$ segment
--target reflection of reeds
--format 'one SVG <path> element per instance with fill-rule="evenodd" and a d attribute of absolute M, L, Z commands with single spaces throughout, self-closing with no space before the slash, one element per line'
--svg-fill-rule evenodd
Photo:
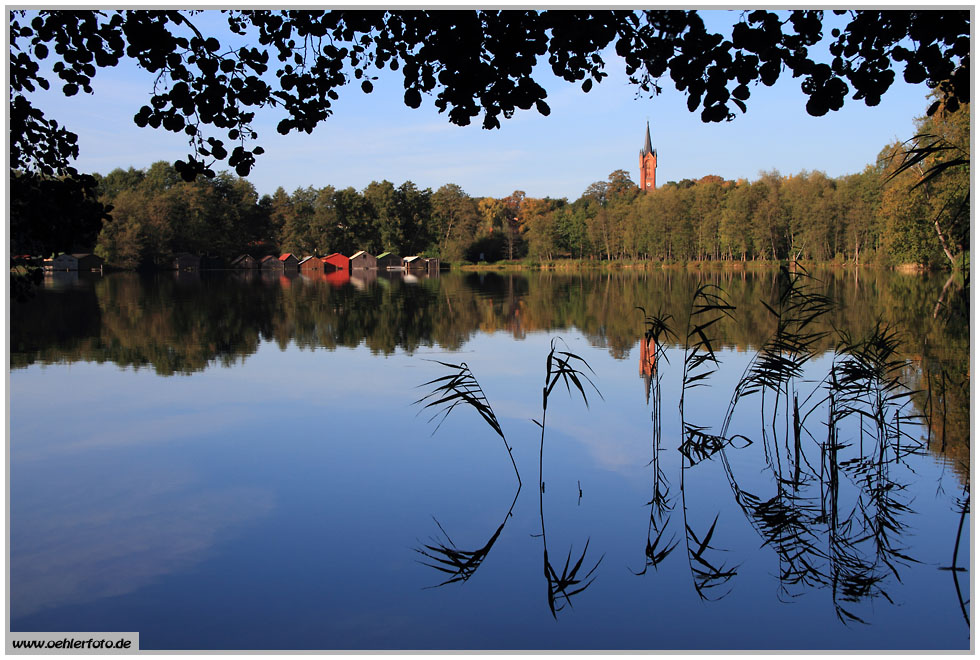
<path fill-rule="evenodd" d="M 685 340 L 681 395 L 678 407 L 683 437 L 679 450 L 693 465 L 714 455 L 731 440 L 705 432 L 707 428 L 685 422 L 685 397 L 687 390 L 707 384 L 705 380 L 718 368 L 719 363 L 707 330 L 724 317 L 732 318 L 734 307 L 727 302 L 721 289 L 715 285 L 701 284 L 697 288 L 692 299 Z M 718 515 L 701 539 L 688 521 L 688 510 L 686 497 L 685 474 L 689 468 L 682 463 L 681 467 L 680 488 L 688 562 L 695 589 L 699 597 L 705 600 L 719 600 L 731 591 L 715 595 L 710 591 L 726 584 L 737 575 L 737 567 L 730 568 L 708 556 L 708 550 L 719 551 L 710 545 L 718 520 Z"/>
<path fill-rule="evenodd" d="M 588 550 L 589 540 L 587 540 L 581 554 L 575 564 L 571 565 L 571 547 L 560 575 L 549 560 L 544 510 L 543 452 L 545 436 L 548 401 L 555 387 L 561 382 L 566 386 L 566 390 L 571 394 L 571 386 L 575 386 L 588 408 L 588 401 L 583 382 L 587 382 L 601 398 L 601 394 L 589 377 L 575 366 L 580 365 L 592 372 L 591 368 L 583 358 L 568 351 L 557 351 L 557 339 L 551 341 L 551 349 L 546 359 L 546 373 L 545 384 L 542 391 L 542 417 L 540 421 L 532 420 L 541 428 L 539 460 L 539 505 L 543 551 L 544 571 L 548 584 L 548 598 L 549 608 L 553 616 L 557 619 L 557 612 L 563 609 L 565 604 L 571 605 L 571 597 L 583 591 L 591 585 L 595 578 L 594 574 L 602 560 L 602 556 L 584 576 L 579 579 L 578 574 L 582 567 Z M 558 600 L 564 600 L 564 604 L 558 604 Z"/>
<path fill-rule="evenodd" d="M 483 562 L 498 539 L 511 515 L 521 489 L 520 485 L 502 522 L 486 543 L 481 547 L 475 550 L 463 550 L 458 548 L 446 531 L 438 521 L 434 519 L 445 540 L 433 539 L 431 544 L 425 544 L 420 548 L 414 550 L 429 561 L 419 560 L 422 564 L 451 576 L 443 582 L 433 586 L 438 587 L 457 582 L 465 582 L 470 579 Z"/>
<path fill-rule="evenodd" d="M 678 544 L 674 535 L 665 540 L 664 535 L 669 523 L 669 513 L 672 508 L 669 498 L 669 484 L 660 465 L 662 424 L 661 419 L 662 402 L 661 393 L 661 372 L 658 367 L 661 359 L 667 361 L 665 346 L 668 338 L 677 338 L 669 326 L 672 316 L 659 312 L 653 315 L 648 315 L 643 307 L 637 307 L 644 315 L 645 330 L 641 341 L 645 342 L 652 365 L 652 377 L 648 386 L 648 400 L 652 392 L 653 398 L 651 418 L 653 423 L 652 451 L 653 483 L 651 500 L 647 503 L 650 507 L 644 569 L 634 574 L 643 576 L 651 566 L 657 568 L 672 552 Z M 651 353 L 648 348 L 652 343 L 654 349 Z"/>
<path fill-rule="evenodd" d="M 957 562 L 964 525 L 965 521 L 970 509 L 970 489 L 965 487 L 963 497 L 957 500 L 956 504 L 960 511 L 960 517 L 955 540 L 951 565 L 948 567 L 941 567 L 941 570 L 947 570 L 951 571 L 952 576 L 959 606 L 968 626 L 971 625 L 967 608 L 970 600 L 964 598 L 959 582 L 958 573 L 967 571 L 968 569 L 958 566 Z"/>
<path fill-rule="evenodd" d="M 782 398 L 789 427 L 790 400 L 793 404 L 792 421 L 794 432 L 794 472 L 799 474 L 802 458 L 802 449 L 798 441 L 804 419 L 808 413 L 800 414 L 797 393 L 792 383 L 802 375 L 805 364 L 814 357 L 818 344 L 828 333 L 814 329 L 817 321 L 833 308 L 828 298 L 811 290 L 810 285 L 813 278 L 799 264 L 795 273 L 782 266 L 778 277 L 779 293 L 773 305 L 761 302 L 775 322 L 775 330 L 747 367 L 732 396 L 721 432 L 725 434 L 737 405 L 742 398 L 761 391 L 764 415 L 766 393 L 771 392 L 775 397 L 772 407 L 773 454 L 777 471 L 781 471 L 778 448 L 776 420 Z M 769 457 L 769 444 L 765 443 L 767 458 Z"/>
<path fill-rule="evenodd" d="M 745 436 L 738 434 L 728 437 L 706 433 L 707 427 L 702 427 L 689 424 L 684 425 L 684 438 L 679 449 L 680 453 L 688 460 L 691 466 L 711 458 L 726 446 L 735 445 L 735 440 L 739 441 L 743 448 L 751 444 L 751 440 Z"/>
<path fill-rule="evenodd" d="M 571 547 L 560 575 L 559 575 L 549 560 L 546 542 L 544 546 L 544 565 L 548 586 L 548 600 L 549 608 L 554 617 L 557 618 L 557 613 L 563 609 L 565 604 L 572 606 L 571 597 L 582 592 L 590 586 L 595 579 L 594 574 L 602 560 L 602 556 L 585 575 L 579 578 L 578 574 L 582 567 L 588 550 L 589 540 L 587 540 L 582 552 L 574 565 L 570 567 L 572 552 Z M 565 602 L 559 605 L 559 600 L 563 600 Z"/>
<path fill-rule="evenodd" d="M 560 574 L 549 561 L 543 502 L 544 491 L 543 468 L 543 452 L 548 401 L 555 387 L 561 382 L 569 393 L 574 385 L 588 407 L 588 399 L 583 382 L 587 383 L 602 398 L 601 394 L 592 381 L 578 366 L 593 371 L 584 359 L 571 352 L 558 350 L 557 339 L 553 339 L 546 361 L 546 376 L 542 394 L 542 419 L 533 421 L 541 428 L 539 460 L 539 499 L 542 541 L 544 552 L 544 571 L 548 584 L 548 598 L 549 608 L 554 616 L 567 605 L 571 606 L 571 598 L 588 588 L 595 580 L 595 572 L 602 560 L 602 556 L 583 576 L 579 575 L 585 561 L 589 543 L 588 539 L 581 554 L 573 566 L 571 548 Z M 440 365 L 453 369 L 454 373 L 426 382 L 420 387 L 435 386 L 432 392 L 417 400 L 416 404 L 425 403 L 424 408 L 437 408 L 430 422 L 441 416 L 436 431 L 453 409 L 462 404 L 474 408 L 485 422 L 503 439 L 518 478 L 518 495 L 521 488 L 521 480 L 512 451 L 484 393 L 467 365 L 435 361 Z M 467 581 L 484 561 L 503 529 L 517 500 L 516 496 L 504 520 L 485 545 L 475 550 L 463 550 L 457 547 L 443 527 L 435 520 L 445 540 L 436 540 L 415 550 L 429 561 L 420 562 L 451 577 L 437 586 Z"/>
<path fill-rule="evenodd" d="M 902 412 L 912 394 L 899 379 L 907 361 L 898 357 L 899 338 L 898 334 L 879 321 L 867 338 L 855 340 L 847 333 L 842 331 L 835 361 L 830 376 L 829 386 L 837 405 L 836 423 L 850 416 L 857 416 L 862 436 L 866 431 L 876 441 L 880 460 L 884 460 L 886 451 L 891 448 L 895 453 L 896 460 L 900 458 L 901 450 L 899 443 L 904 434 L 901 429 Z M 916 449 L 914 445 L 906 451 Z"/>
<path fill-rule="evenodd" d="M 706 601 L 724 597 L 730 590 L 739 566 L 722 560 L 720 512 L 710 524 L 688 511 L 684 487 L 691 488 L 689 469 L 719 459 L 738 505 L 762 542 L 778 559 L 779 596 L 795 597 L 812 588 L 827 588 L 839 621 L 867 623 L 861 606 L 880 598 L 891 602 L 888 585 L 900 580 L 902 568 L 916 561 L 901 544 L 910 510 L 898 476 L 903 457 L 921 450 L 905 422 L 917 418 L 906 413 L 912 393 L 902 384 L 908 362 L 898 357 L 899 336 L 882 323 L 859 341 L 842 332 L 830 371 L 807 396 L 797 384 L 810 382 L 807 367 L 827 333 L 817 329 L 817 320 L 832 309 L 829 299 L 810 290 L 811 277 L 802 269 L 794 273 L 780 271 L 778 293 L 771 305 L 763 302 L 776 328 L 747 367 L 732 396 L 719 432 L 685 419 L 685 396 L 694 388 L 705 384 L 719 366 L 711 327 L 734 310 L 716 285 L 700 285 L 695 292 L 683 344 L 684 360 L 679 409 L 682 434 L 680 488 L 687 559 L 696 593 Z M 602 557 L 593 563 L 587 557 L 588 539 L 580 553 L 569 550 L 563 566 L 550 563 L 545 525 L 543 459 L 548 403 L 555 387 L 562 382 L 571 396 L 575 387 L 588 407 L 587 388 L 596 389 L 584 358 L 560 349 L 554 339 L 547 357 L 540 422 L 539 473 L 539 504 L 549 607 L 554 616 L 593 583 Z M 671 487 L 661 466 L 661 358 L 666 360 L 671 316 L 643 314 L 647 398 L 653 402 L 652 477 L 644 566 L 637 576 L 663 564 L 679 544 L 679 535 L 670 531 Z M 727 435 L 736 405 L 753 393 L 761 393 L 762 438 L 774 489 L 760 497 L 741 488 L 726 452 L 752 443 L 746 435 Z M 439 526 L 445 539 L 419 549 L 432 567 L 450 576 L 443 584 L 468 580 L 502 531 L 503 524 L 482 549 L 461 551 Z M 464 365 L 445 364 L 459 373 L 429 382 L 439 388 L 423 400 L 447 413 L 458 403 L 472 404 L 492 427 L 492 413 L 481 390 L 464 389 L 468 373 Z M 945 416 L 946 371 L 929 381 L 928 420 Z M 968 503 L 963 505 L 952 567 L 954 582 L 966 618 L 966 602 L 960 593 L 956 563 Z M 826 434 L 812 433 L 817 410 L 826 424 Z M 819 450 L 819 461 L 807 456 L 812 446 Z"/>
<path fill-rule="evenodd" d="M 711 342 L 705 331 L 726 316 L 732 318 L 731 312 L 736 308 L 727 302 L 721 289 L 714 284 L 699 284 L 692 299 L 691 310 L 688 320 L 684 349 L 684 361 L 682 375 L 682 387 L 679 408 L 683 420 L 685 395 L 688 389 L 705 385 L 705 381 L 717 368 L 719 363 Z M 704 318 L 716 312 L 720 314 L 708 318 Z"/>
<path fill-rule="evenodd" d="M 434 433 L 446 418 L 458 405 L 465 404 L 476 410 L 484 420 L 502 439 L 510 457 L 520 487 L 521 481 L 520 474 L 511 448 L 508 444 L 506 438 L 485 394 L 466 363 L 456 364 L 438 361 L 433 361 L 443 366 L 455 370 L 454 373 L 423 383 L 420 387 L 435 385 L 433 391 L 416 401 L 415 405 L 427 402 L 423 409 L 432 408 L 438 409 L 430 420 L 432 421 L 441 416 Z"/>
<path fill-rule="evenodd" d="M 709 561 L 708 550 L 719 550 L 710 545 L 718 520 L 717 514 L 706 534 L 701 539 L 686 521 L 686 508 L 685 510 L 685 527 L 689 564 L 697 594 L 704 600 L 719 600 L 728 594 L 730 590 L 718 595 L 709 595 L 712 590 L 724 585 L 737 575 L 737 567 L 729 568 L 723 563 Z"/>

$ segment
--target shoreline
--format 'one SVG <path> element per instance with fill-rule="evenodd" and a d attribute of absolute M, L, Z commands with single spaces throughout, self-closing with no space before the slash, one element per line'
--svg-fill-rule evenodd
<path fill-rule="evenodd" d="M 684 263 L 678 263 L 622 261 L 594 261 L 582 260 L 554 261 L 503 260 L 493 263 L 467 263 L 450 265 L 450 271 L 477 272 L 508 271 L 545 271 L 568 272 L 593 271 L 650 271 L 661 270 L 684 271 L 735 272 L 745 271 L 760 272 L 773 271 L 785 266 L 793 270 L 797 262 L 808 271 L 837 270 L 841 271 L 864 270 L 893 271 L 905 274 L 920 274 L 936 272 L 945 272 L 945 269 L 916 264 L 883 265 L 828 262 L 752 261 L 696 261 Z"/>

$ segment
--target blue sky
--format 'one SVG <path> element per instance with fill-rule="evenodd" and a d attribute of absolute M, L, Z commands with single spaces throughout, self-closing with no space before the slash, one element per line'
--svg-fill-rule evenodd
<path fill-rule="evenodd" d="M 332 117 L 312 132 L 280 136 L 274 128 L 281 117 L 274 110 L 260 113 L 255 124 L 264 153 L 248 178 L 261 194 L 271 194 L 280 185 L 288 191 L 307 186 L 366 187 L 371 181 L 387 179 L 397 185 L 409 179 L 422 189 L 455 182 L 471 195 L 503 197 L 518 189 L 533 197 L 579 197 L 592 182 L 606 179 L 612 170 L 627 169 L 638 182 L 638 157 L 648 119 L 659 160 L 657 183 L 709 175 L 755 180 L 762 171 L 777 170 L 785 175 L 816 169 L 834 177 L 863 170 L 887 143 L 913 135 L 915 117 L 925 113 L 927 88 L 897 80 L 876 108 L 848 98 L 843 110 L 817 119 L 806 114 L 799 80 L 784 74 L 774 87 L 754 86 L 747 113 L 726 124 L 705 124 L 686 108 L 686 98 L 674 89 L 668 77 L 663 80 L 664 93 L 652 99 L 635 97 L 636 88 L 627 82 L 622 62 L 613 54 L 606 59 L 609 77 L 588 93 L 555 77 L 543 66 L 538 80 L 549 92 L 550 117 L 540 116 L 535 110 L 520 111 L 494 131 L 482 130 L 479 118 L 469 127 L 456 127 L 434 109 L 432 97 L 424 97 L 421 108 L 413 110 L 404 105 L 400 73 L 381 77 L 371 94 L 364 94 L 357 83 L 342 89 Z M 152 93 L 153 75 L 128 64 L 98 72 L 93 85 L 95 94 L 64 98 L 57 92 L 37 97 L 46 113 L 79 134 L 81 156 L 75 165 L 82 171 L 106 173 L 117 167 L 145 168 L 157 160 L 172 161 L 187 155 L 185 136 L 136 126 L 131 119 Z M 735 12 L 716 10 L 703 12 L 710 27 L 735 20 Z M 221 18 L 201 16 L 198 25 L 221 25 Z"/>

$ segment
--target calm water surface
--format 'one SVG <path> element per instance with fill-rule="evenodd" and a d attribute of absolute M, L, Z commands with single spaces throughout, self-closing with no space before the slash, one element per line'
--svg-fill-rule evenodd
<path fill-rule="evenodd" d="M 836 308 L 813 323 L 815 355 L 792 384 L 803 419 L 798 452 L 791 409 L 771 392 L 741 397 L 723 439 L 717 439 L 741 376 L 777 326 L 761 300 L 774 307 L 781 283 L 775 273 L 713 273 L 702 278 L 721 287 L 736 311 L 706 330 L 721 366 L 685 396 L 683 423 L 703 434 L 684 432 L 678 408 L 685 360 L 684 334 L 698 275 L 676 271 L 652 274 L 446 274 L 429 280 L 385 275 L 363 279 L 247 278 L 233 273 L 51 277 L 30 303 L 12 303 L 10 337 L 10 622 L 13 631 L 139 631 L 143 649 L 969 649 L 970 643 L 969 406 L 969 335 L 966 297 L 939 277 L 819 272 L 808 290 L 832 297 Z M 891 373 L 913 393 L 894 399 L 881 418 L 845 416 L 829 434 L 828 381 L 839 331 L 866 338 L 880 320 L 901 337 Z M 469 407 L 459 406 L 437 427 L 415 401 L 432 390 L 419 385 L 450 372 L 436 361 L 467 364 L 486 394 L 515 457 L 521 488 L 502 439 Z M 555 337 L 592 367 L 588 406 L 559 385 L 549 398 L 543 456 L 539 426 L 547 354 Z M 678 340 L 666 341 L 655 372 L 644 374 L 643 315 L 636 307 L 669 315 Z"/>

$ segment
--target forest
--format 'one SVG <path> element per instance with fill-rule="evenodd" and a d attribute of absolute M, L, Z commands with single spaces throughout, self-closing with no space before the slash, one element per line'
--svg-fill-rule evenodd
<path fill-rule="evenodd" d="M 357 250 L 433 256 L 453 264 L 486 261 L 556 262 L 562 260 L 659 262 L 663 263 L 806 260 L 826 263 L 892 265 L 914 264 L 928 268 L 961 266 L 969 248 L 969 197 L 970 109 L 967 103 L 954 112 L 939 111 L 918 120 L 915 138 L 883 147 L 876 161 L 861 172 L 834 178 L 815 170 L 785 176 L 778 171 L 762 172 L 756 180 L 726 180 L 714 175 L 668 183 L 642 194 L 626 170 L 618 170 L 589 186 L 577 200 L 529 197 L 520 189 L 505 198 L 473 197 L 451 182 L 434 191 L 406 182 L 373 181 L 362 190 L 312 186 L 260 196 L 249 181 L 225 172 L 186 183 L 171 164 L 159 161 L 146 170 L 117 169 L 105 175 L 95 174 L 97 201 L 111 207 L 110 218 L 103 225 L 94 250 L 112 266 L 125 269 L 168 267 L 176 253 L 187 252 L 232 258 L 246 251 L 256 256 L 289 252 L 302 255 L 350 254 Z"/>

